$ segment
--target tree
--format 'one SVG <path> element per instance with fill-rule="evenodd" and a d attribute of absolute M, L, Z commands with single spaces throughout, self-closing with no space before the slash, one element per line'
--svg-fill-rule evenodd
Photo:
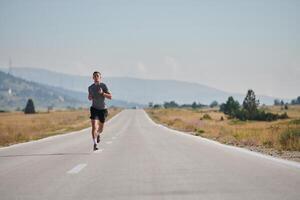
<path fill-rule="evenodd" d="M 197 103 L 195 102 L 193 102 L 191 106 L 194 110 L 195 109 L 197 108 Z"/>
<path fill-rule="evenodd" d="M 259 104 L 259 100 L 256 100 L 256 98 L 255 94 L 253 90 L 249 89 L 245 98 L 243 102 L 243 108 L 246 112 L 248 114 L 247 118 L 249 119 L 253 119 L 255 118 L 255 114 L 256 114 L 258 110 L 257 109 Z"/>
<path fill-rule="evenodd" d="M 280 105 L 280 100 L 279 99 L 275 99 L 274 101 L 274 105 Z"/>
<path fill-rule="evenodd" d="M 224 113 L 229 115 L 231 117 L 235 117 L 238 112 L 239 112 L 240 106 L 239 102 L 234 100 L 235 99 L 231 96 L 230 96 L 225 104 L 221 104 L 220 109 L 220 111 L 224 112 Z"/>
<path fill-rule="evenodd" d="M 163 107 L 159 104 L 154 104 L 153 107 L 155 109 Z"/>
<path fill-rule="evenodd" d="M 32 99 L 28 99 L 26 106 L 24 110 L 24 113 L 27 114 L 32 114 L 36 113 L 35 110 L 34 103 Z"/>
<path fill-rule="evenodd" d="M 272 121 L 280 119 L 284 119 L 288 118 L 288 117 L 287 113 L 281 114 L 282 115 L 270 113 L 258 108 L 259 102 L 256 98 L 254 93 L 253 90 L 248 90 L 247 94 L 243 102 L 243 106 L 241 110 L 238 101 L 233 100 L 233 97 L 229 97 L 226 103 L 223 103 L 220 107 L 220 111 L 224 112 L 224 113 L 229 115 L 232 118 L 236 118 L 243 121 L 248 120 L 268 121 Z M 287 104 L 286 105 L 286 109 L 288 109 Z M 278 102 L 280 103 L 279 99 Z"/>
<path fill-rule="evenodd" d="M 291 103 L 293 105 L 295 105 L 300 104 L 300 96 L 296 97 L 298 98 L 292 100 Z"/>
<path fill-rule="evenodd" d="M 153 102 L 149 102 L 148 107 L 151 108 L 153 107 Z"/>
<path fill-rule="evenodd" d="M 48 109 L 47 110 L 49 114 L 51 110 L 52 111 L 54 107 L 54 105 L 52 105 L 48 106 Z"/>
<path fill-rule="evenodd" d="M 171 101 L 169 102 L 165 102 L 164 104 L 164 108 L 178 108 L 179 106 L 175 101 Z"/>
<path fill-rule="evenodd" d="M 213 101 L 210 105 L 211 108 L 218 106 L 218 102 L 217 101 Z"/>

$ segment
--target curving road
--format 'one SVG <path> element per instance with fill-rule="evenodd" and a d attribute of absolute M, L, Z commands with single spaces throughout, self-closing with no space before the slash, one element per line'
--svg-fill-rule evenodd
<path fill-rule="evenodd" d="M 293 199 L 300 199 L 300 164 L 273 158 L 238 148 L 221 145 L 215 142 L 185 134 L 165 128 L 152 122 L 143 110 L 125 110 L 107 123 L 98 151 L 92 152 L 92 142 L 89 129 L 64 135 L 53 137 L 0 149 L 0 200 L 13 199 L 39 200 L 50 199 L 77 200 L 98 199 L 123 199 L 134 200 L 147 199 L 151 200 L 156 199 L 198 199 L 228 199 L 232 200 L 249 199 L 270 199 L 274 200 Z"/>

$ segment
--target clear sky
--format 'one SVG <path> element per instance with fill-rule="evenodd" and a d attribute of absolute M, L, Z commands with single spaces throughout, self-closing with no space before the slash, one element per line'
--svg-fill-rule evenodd
<path fill-rule="evenodd" d="M 300 94 L 300 1 L 296 0 L 158 0 L 118 0 L 97 1 L 85 0 L 48 0 L 0 0 L 0 67 L 7 67 L 11 57 L 13 67 L 33 67 L 80 75 L 89 75 L 96 69 L 102 72 L 103 76 L 122 76 L 155 79 L 174 79 L 200 83 L 227 91 L 245 93 L 250 87 L 258 94 L 262 94 L 285 98 L 294 98 Z"/>

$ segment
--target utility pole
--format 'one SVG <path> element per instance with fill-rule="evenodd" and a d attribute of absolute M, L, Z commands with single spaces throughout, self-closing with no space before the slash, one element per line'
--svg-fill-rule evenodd
<path fill-rule="evenodd" d="M 9 61 L 9 65 L 8 74 L 11 75 L 12 75 L 12 60 L 10 56 Z M 12 89 L 10 88 L 9 87 L 8 91 L 7 91 L 9 96 L 13 95 L 12 94 Z"/>

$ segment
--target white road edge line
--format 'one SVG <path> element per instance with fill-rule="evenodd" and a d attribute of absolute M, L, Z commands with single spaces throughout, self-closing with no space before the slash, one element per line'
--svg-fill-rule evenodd
<path fill-rule="evenodd" d="M 84 164 L 79 164 L 67 172 L 69 174 L 76 174 L 80 172 L 81 170 L 87 166 L 87 164 L 86 164 L 82 163 Z"/>
<path fill-rule="evenodd" d="M 300 168 L 300 163 L 296 162 L 297 161 L 292 161 L 279 158 L 268 155 L 263 154 L 258 152 L 251 151 L 247 149 L 239 147 L 223 144 L 219 142 L 198 136 L 191 135 L 186 133 L 169 128 L 160 124 L 155 123 L 148 115 L 145 110 L 143 110 L 145 115 L 149 121 L 155 125 L 155 126 L 160 127 L 174 133 L 178 134 L 195 139 L 197 139 L 216 145 L 222 146 L 222 147 L 245 153 L 259 157 L 274 161 L 290 166 L 297 167 L 295 168 Z"/>

